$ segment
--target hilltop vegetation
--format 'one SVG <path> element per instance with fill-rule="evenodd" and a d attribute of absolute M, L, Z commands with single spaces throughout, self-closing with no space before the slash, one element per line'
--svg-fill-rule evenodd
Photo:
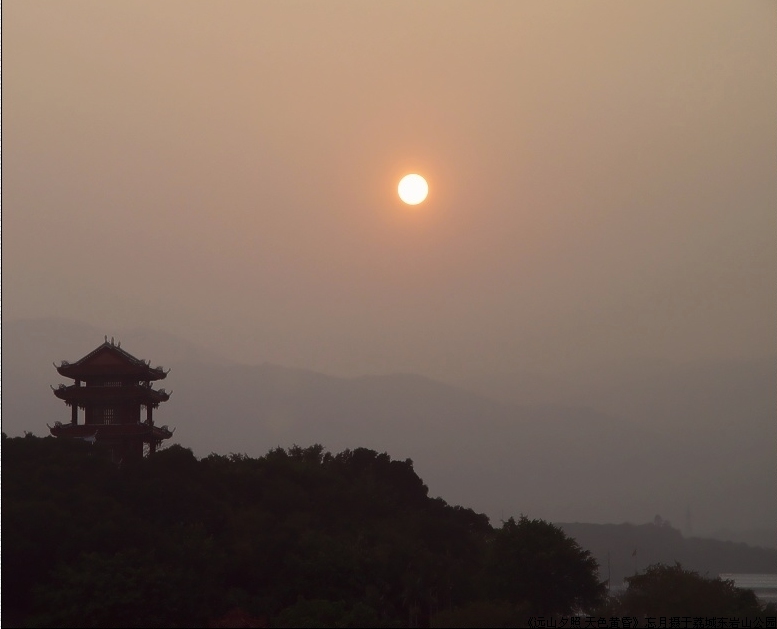
<path fill-rule="evenodd" d="M 354 449 L 331 455 L 320 446 L 272 450 L 262 457 L 212 455 L 199 460 L 187 449 L 175 445 L 137 463 L 115 467 L 100 448 L 81 442 L 28 436 L 10 439 L 3 435 L 3 608 L 5 624 L 39 626 L 522 626 L 531 615 L 559 615 L 608 609 L 649 609 L 653 581 L 636 583 L 647 595 L 606 602 L 593 556 L 554 524 L 523 517 L 492 528 L 486 516 L 431 497 L 409 460 L 398 461 L 369 449 Z M 730 610 L 759 610 L 754 598 L 736 593 Z"/>
<path fill-rule="evenodd" d="M 602 592 L 593 558 L 555 526 L 538 520 L 508 521 L 502 529 L 493 529 L 484 515 L 431 498 L 412 465 L 366 449 L 348 450 L 332 456 L 320 446 L 273 450 L 262 458 L 212 455 L 198 461 L 189 450 L 176 445 L 136 464 L 115 468 L 99 449 L 80 442 L 27 437 L 3 440 L 3 610 L 37 626 L 204 626 L 237 607 L 256 620 L 278 626 L 429 626 L 436 614 L 477 602 L 498 601 L 497 609 L 506 614 L 565 613 L 599 603 Z M 540 552 L 548 574 L 534 574 Z M 522 565 L 533 556 L 535 567 Z M 552 575 L 568 575 L 556 583 Z"/>

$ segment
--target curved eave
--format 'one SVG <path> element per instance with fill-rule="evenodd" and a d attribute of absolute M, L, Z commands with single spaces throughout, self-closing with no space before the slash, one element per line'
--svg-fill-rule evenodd
<path fill-rule="evenodd" d="M 124 403 L 134 401 L 140 404 L 155 406 L 170 399 L 170 393 L 163 390 L 157 390 L 137 385 L 128 387 L 81 387 L 72 385 L 53 389 L 55 396 L 64 401 L 69 405 L 76 404 L 81 405 L 88 402 L 101 403 Z"/>
<path fill-rule="evenodd" d="M 152 368 L 145 366 L 135 366 L 131 365 L 121 366 L 104 366 L 69 364 L 56 367 L 58 373 L 64 377 L 72 379 L 87 380 L 90 378 L 101 378 L 111 376 L 118 376 L 131 377 L 141 381 L 155 381 L 165 379 L 168 373 L 163 370 L 158 368 Z"/>
<path fill-rule="evenodd" d="M 108 375 L 132 375 L 144 380 L 159 380 L 167 376 L 165 370 L 159 366 L 151 368 L 150 361 L 137 358 L 125 350 L 121 349 L 120 343 L 115 345 L 113 339 L 109 342 L 106 336 L 105 342 L 77 361 L 72 363 L 64 361 L 56 368 L 61 375 L 71 378 L 77 378 L 100 377 Z M 106 363 L 105 356 L 110 356 Z"/>
<path fill-rule="evenodd" d="M 172 437 L 173 432 L 165 426 L 161 427 L 142 424 L 80 425 L 65 424 L 57 421 L 54 426 L 49 426 L 50 432 L 54 437 L 76 438 L 99 442 L 104 441 L 112 441 L 116 439 L 141 439 L 145 441 L 160 441 Z"/>

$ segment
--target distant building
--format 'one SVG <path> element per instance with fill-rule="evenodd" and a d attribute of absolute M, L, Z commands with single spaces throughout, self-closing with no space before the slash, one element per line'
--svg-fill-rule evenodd
<path fill-rule="evenodd" d="M 113 459 L 117 462 L 142 459 L 145 451 L 153 454 L 162 441 L 171 437 L 172 433 L 167 426 L 154 426 L 153 409 L 169 399 L 170 394 L 163 389 L 152 389 L 151 382 L 166 378 L 167 372 L 161 367 L 151 367 L 149 362 L 134 357 L 106 337 L 105 342 L 75 363 L 64 361 L 56 368 L 60 375 L 75 381 L 71 386 L 61 384 L 53 390 L 55 395 L 71 407 L 71 419 L 69 423 L 56 422 L 54 427 L 49 426 L 52 435 L 56 437 L 81 439 L 106 446 L 111 450 Z M 79 423 L 79 408 L 84 410 L 84 423 Z M 145 408 L 145 422 L 140 416 Z"/>

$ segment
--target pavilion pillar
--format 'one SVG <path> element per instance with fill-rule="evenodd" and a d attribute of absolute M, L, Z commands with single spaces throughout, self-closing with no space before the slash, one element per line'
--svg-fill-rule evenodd
<path fill-rule="evenodd" d="M 146 407 L 147 411 L 147 421 L 148 425 L 153 427 L 152 409 L 152 405 L 148 404 Z"/>
<path fill-rule="evenodd" d="M 77 426 L 78 418 L 78 407 L 77 403 L 74 402 L 71 407 L 71 424 L 75 426 L 76 424 Z"/>

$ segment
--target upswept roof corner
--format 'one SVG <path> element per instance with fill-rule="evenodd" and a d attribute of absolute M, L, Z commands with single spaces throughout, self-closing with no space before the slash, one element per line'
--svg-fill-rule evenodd
<path fill-rule="evenodd" d="M 127 363 L 137 368 L 154 376 L 153 379 L 163 379 L 170 371 L 169 367 L 166 371 L 162 366 L 150 367 L 150 360 L 138 358 L 121 348 L 121 343 L 115 341 L 113 336 L 109 342 L 107 334 L 103 343 L 80 359 L 74 362 L 62 360 L 58 366 L 54 362 L 54 366 L 61 375 L 68 376 L 66 372 L 79 370 L 78 368 L 86 365 L 97 355 L 101 352 L 107 350 L 119 356 Z"/>

